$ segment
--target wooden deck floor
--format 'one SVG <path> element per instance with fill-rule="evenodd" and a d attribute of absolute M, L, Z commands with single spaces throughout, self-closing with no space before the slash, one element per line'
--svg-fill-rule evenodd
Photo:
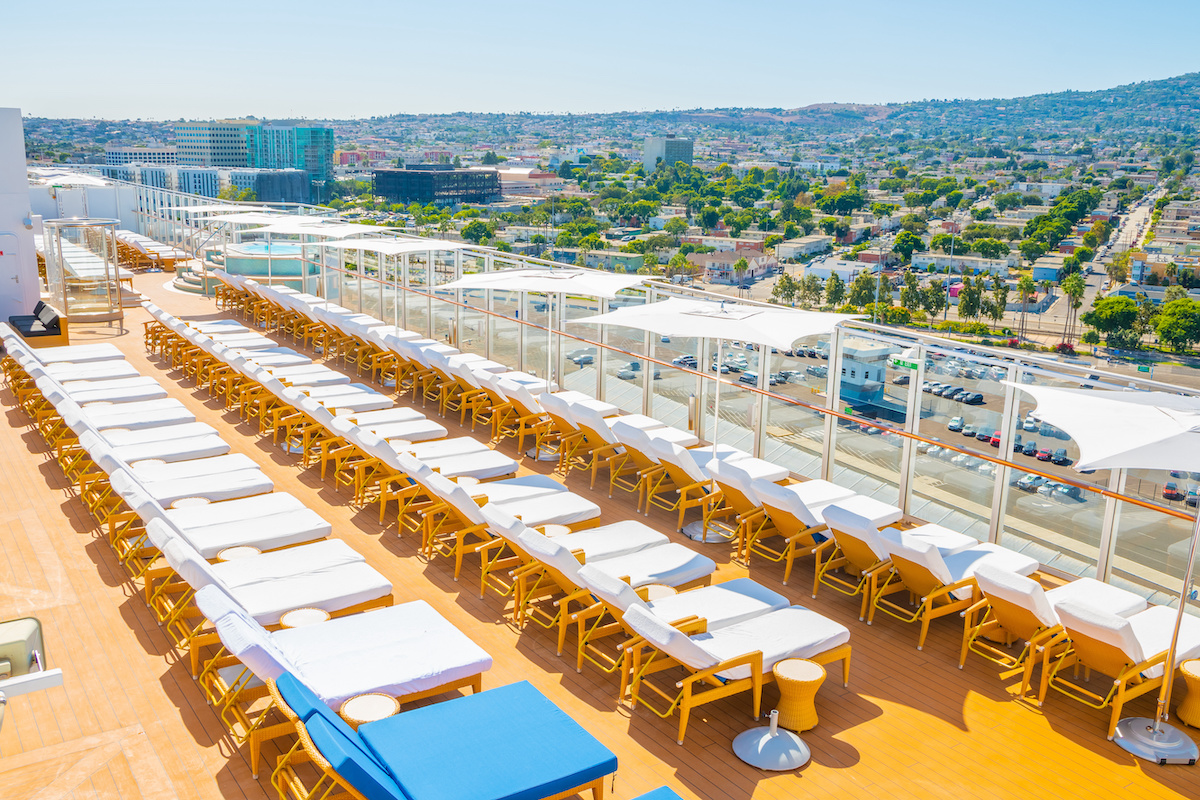
<path fill-rule="evenodd" d="M 127 312 L 126 334 L 71 332 L 75 340 L 113 341 L 143 374 L 154 376 L 202 420 L 218 427 L 235 452 L 249 454 L 274 479 L 278 490 L 294 493 L 334 524 L 334 535 L 354 546 L 394 583 L 397 603 L 423 597 L 492 655 L 496 664 L 484 677 L 485 689 L 527 678 L 617 754 L 621 765 L 610 796 L 624 800 L 666 783 L 688 798 L 769 798 L 866 796 L 984 798 L 1099 795 L 1133 798 L 1200 797 L 1200 769 L 1146 765 L 1103 739 L 1107 712 L 1089 710 L 1060 696 L 1050 696 L 1043 710 L 1015 700 L 989 664 L 974 658 L 961 672 L 956 666 L 961 629 L 955 618 L 937 621 L 924 652 L 915 650 L 916 630 L 884 615 L 871 628 L 857 621 L 857 603 L 830 591 L 810 600 L 811 562 L 799 562 L 791 586 L 781 587 L 782 568 L 756 561 L 749 575 L 851 628 L 854 652 L 850 689 L 828 680 L 818 696 L 819 727 L 803 736 L 814 752 L 811 763 L 796 773 L 764 773 L 741 764 L 729 750 L 732 737 L 753 724 L 746 695 L 715 703 L 693 715 L 684 747 L 674 744 L 676 723 L 616 703 L 616 679 L 590 668 L 576 675 L 571 658 L 557 659 L 551 634 L 533 626 L 522 634 L 506 623 L 497 598 L 478 599 L 474 563 L 457 584 L 445 559 L 428 564 L 415 555 L 415 542 L 377 524 L 377 509 L 353 509 L 345 496 L 266 442 L 142 351 L 140 322 L 149 317 L 139 309 Z M 0 468 L 9 476 L 0 485 L 0 619 L 34 614 L 46 625 L 49 661 L 65 670 L 64 687 L 10 701 L 0 738 L 0 797 L 257 798 L 273 796 L 265 770 L 252 781 L 244 750 L 234 748 L 140 599 L 135 594 L 37 436 L 4 396 L 8 425 L 0 427 Z M 142 275 L 137 287 L 177 316 L 217 316 L 212 301 L 165 291 L 166 275 Z M 602 505 L 606 522 L 633 516 L 631 500 L 588 491 L 586 479 L 575 473 L 567 484 Z M 721 578 L 747 574 L 716 545 L 697 546 L 719 561 Z M 671 515 L 653 512 L 648 522 L 665 532 L 673 531 Z M 1152 714 L 1151 698 L 1132 703 L 1131 713 Z M 767 687 L 763 705 L 769 710 L 779 695 Z M 511 439 L 501 449 L 516 456 Z"/>

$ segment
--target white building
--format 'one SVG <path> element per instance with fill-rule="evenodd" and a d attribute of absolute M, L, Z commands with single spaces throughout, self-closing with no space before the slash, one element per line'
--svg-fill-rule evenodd
<path fill-rule="evenodd" d="M 878 265 L 864 262 L 825 258 L 813 262 L 804 266 L 801 272 L 802 276 L 814 275 L 822 280 L 827 280 L 835 273 L 844 282 L 848 284 L 861 272 L 873 272 L 878 269 Z"/>
<path fill-rule="evenodd" d="M 1018 268 L 1020 264 L 1020 254 L 1012 251 L 1006 256 L 996 259 L 988 259 L 973 255 L 960 255 L 956 254 L 952 257 L 947 253 L 931 252 L 913 253 L 911 263 L 913 268 L 927 270 L 931 266 L 940 271 L 950 267 L 952 272 L 967 274 L 992 274 L 1006 277 L 1010 269 Z"/>
<path fill-rule="evenodd" d="M 110 143 L 105 145 L 105 165 L 115 166 L 134 163 L 141 164 L 177 164 L 177 148 L 173 145 L 148 145 L 126 146 Z"/>
<path fill-rule="evenodd" d="M 827 251 L 833 246 L 833 237 L 819 234 L 813 234 L 788 240 L 776 245 L 775 250 L 777 258 L 781 259 L 798 258 L 805 255 L 810 255 Z"/>
<path fill-rule="evenodd" d="M 688 138 L 676 137 L 673 133 L 660 137 L 647 137 L 644 144 L 643 167 L 647 174 L 652 173 L 655 169 L 659 161 L 672 165 L 679 161 L 689 164 L 693 164 L 693 141 Z"/>

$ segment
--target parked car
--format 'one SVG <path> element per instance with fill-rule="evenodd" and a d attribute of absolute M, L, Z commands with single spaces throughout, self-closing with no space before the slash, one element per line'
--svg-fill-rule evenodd
<path fill-rule="evenodd" d="M 1035 456 L 1038 452 L 1037 441 L 1031 440 L 1023 447 L 1022 454 L 1026 456 Z"/>
<path fill-rule="evenodd" d="M 892 379 L 892 383 L 896 385 L 907 385 L 910 383 L 911 377 L 910 375 L 899 375 Z"/>
<path fill-rule="evenodd" d="M 937 446 L 929 442 L 923 442 L 918 443 L 916 447 L 918 454 L 925 454 L 932 450 L 930 449 Z"/>
<path fill-rule="evenodd" d="M 1056 487 L 1053 499 L 1063 502 L 1083 502 L 1082 491 L 1079 487 L 1065 484 L 1060 484 Z"/>
<path fill-rule="evenodd" d="M 825 378 L 828 374 L 828 367 L 825 365 L 814 365 L 806 368 L 806 373 L 809 375 L 820 378 Z"/>
<path fill-rule="evenodd" d="M 1053 454 L 1051 460 L 1054 464 L 1061 465 L 1069 465 L 1071 460 L 1068 457 L 1065 448 L 1057 448 Z"/>
<path fill-rule="evenodd" d="M 1018 433 L 1015 437 L 1013 444 L 1013 453 L 1019 453 L 1023 451 L 1022 435 Z"/>
<path fill-rule="evenodd" d="M 1188 477 L 1188 473 L 1182 471 L 1174 470 L 1169 471 L 1169 477 L 1179 479 L 1184 479 Z"/>
<path fill-rule="evenodd" d="M 1027 417 L 1022 424 L 1022 428 L 1024 432 L 1036 432 L 1039 427 L 1039 423 L 1031 417 Z"/>
<path fill-rule="evenodd" d="M 1173 482 L 1167 482 L 1164 486 L 1162 492 L 1162 498 L 1173 501 L 1185 499 L 1185 495 L 1180 490 L 1177 483 Z"/>
<path fill-rule="evenodd" d="M 974 437 L 976 433 L 976 428 L 972 425 L 966 425 L 961 431 L 962 435 L 969 437 Z"/>
<path fill-rule="evenodd" d="M 1001 433 L 998 429 L 993 434 L 990 439 L 990 445 L 993 447 L 999 448 L 1000 443 L 1001 439 Z"/>
<path fill-rule="evenodd" d="M 1196 508 L 1200 499 L 1200 485 L 1194 484 L 1188 484 L 1187 492 L 1185 500 L 1186 505 Z"/>
<path fill-rule="evenodd" d="M 977 441 L 984 442 L 990 442 L 992 438 L 992 433 L 988 430 L 981 427 L 978 431 L 976 437 Z"/>
<path fill-rule="evenodd" d="M 1052 457 L 1052 451 L 1048 448 L 1043 448 L 1038 451 L 1037 456 L 1038 461 L 1050 461 Z"/>
<path fill-rule="evenodd" d="M 630 380 L 636 378 L 636 373 L 628 367 L 619 369 L 616 375 L 619 379 L 626 380 Z"/>
<path fill-rule="evenodd" d="M 729 365 L 721 365 L 719 370 L 721 374 L 727 374 L 732 371 Z M 715 372 L 718 371 L 718 367 L 715 363 L 711 365 L 710 370 Z"/>
<path fill-rule="evenodd" d="M 944 448 L 935 445 L 928 448 L 926 454 L 931 457 L 940 457 L 941 453 L 944 452 Z"/>
<path fill-rule="evenodd" d="M 756 372 L 745 372 L 739 377 L 739 382 L 757 387 L 758 380 L 758 376 Z"/>
<path fill-rule="evenodd" d="M 594 356 L 587 354 L 577 356 L 572 359 L 573 363 L 579 366 L 589 365 L 594 363 Z"/>
<path fill-rule="evenodd" d="M 949 432 L 962 432 L 965 423 L 963 417 L 953 417 L 947 425 Z"/>
<path fill-rule="evenodd" d="M 692 355 L 683 355 L 672 360 L 672 364 L 689 368 L 695 369 L 698 365 L 697 359 Z"/>
<path fill-rule="evenodd" d="M 984 398 L 982 394 L 977 392 L 971 392 L 959 397 L 960 402 L 973 405 L 979 405 L 984 403 Z"/>
<path fill-rule="evenodd" d="M 1063 485 L 1059 483 L 1051 481 L 1048 481 L 1037 487 L 1037 493 L 1042 496 L 1051 497 L 1053 496 L 1057 488 Z"/>
<path fill-rule="evenodd" d="M 1021 489 L 1028 492 L 1032 492 L 1036 491 L 1038 487 L 1047 482 L 1047 480 L 1041 476 L 1026 474 L 1016 481 L 1016 486 Z"/>

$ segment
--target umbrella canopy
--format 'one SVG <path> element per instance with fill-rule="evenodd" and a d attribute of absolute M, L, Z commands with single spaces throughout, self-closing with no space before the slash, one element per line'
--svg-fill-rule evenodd
<path fill-rule="evenodd" d="M 1081 451 L 1075 469 L 1082 470 L 1113 468 L 1200 471 L 1200 399 L 1161 392 L 1072 389 L 1010 383 L 1038 401 L 1034 416 L 1063 430 L 1073 438 Z"/>
<path fill-rule="evenodd" d="M 439 289 L 490 289 L 555 294 L 560 293 L 612 299 L 622 290 L 640 285 L 644 280 L 643 276 L 609 273 L 604 271 L 578 268 L 548 268 L 505 269 L 466 275 L 455 281 L 442 285 Z"/>
<path fill-rule="evenodd" d="M 796 340 L 810 336 L 830 333 L 840 322 L 862 318 L 858 316 L 790 309 L 776 309 L 730 303 L 672 298 L 658 303 L 626 307 L 603 314 L 572 320 L 577 323 L 618 325 L 670 336 L 741 340 L 788 350 Z"/>

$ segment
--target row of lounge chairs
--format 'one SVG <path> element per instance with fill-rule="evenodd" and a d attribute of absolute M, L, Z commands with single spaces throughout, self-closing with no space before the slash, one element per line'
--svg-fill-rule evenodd
<path fill-rule="evenodd" d="M 513 435 L 522 453 L 529 436 L 539 452 L 556 451 L 561 472 L 583 467 L 595 480 L 607 470 L 610 494 L 618 488 L 639 494 L 638 509 L 654 506 L 679 512 L 678 527 L 682 527 L 687 510 L 700 508 L 702 526 L 736 543 L 735 554 L 747 563 L 753 556 L 785 561 L 785 584 L 797 556 L 815 553 L 814 597 L 822 584 L 861 598 L 860 617 L 871 623 L 876 610 L 921 626 L 917 648 L 924 646 L 932 619 L 957 613 L 966 617 L 963 651 L 983 652 L 989 637 L 1001 630 L 1004 645 L 1023 639 L 997 623 L 993 599 L 977 579 L 981 571 L 1005 576 L 1008 581 L 1028 586 L 1040 564 L 1024 555 L 938 526 L 905 519 L 900 509 L 824 481 L 792 482 L 783 468 L 731 448 L 701 447 L 695 437 L 640 415 L 622 415 L 612 406 L 576 392 L 522 392 L 520 382 L 506 384 L 491 371 L 471 372 L 470 360 L 484 360 L 435 342 L 437 357 L 407 358 L 386 340 L 338 321 L 338 310 L 324 313 L 322 328 L 339 330 L 347 352 L 369 364 L 387 362 L 398 391 L 428 403 L 437 398 L 443 415 L 459 409 L 462 420 L 491 422 L 494 442 Z M 1027 647 L 1037 658 L 1019 658 L 1025 696 L 1035 664 L 1043 664 L 1039 703 L 1050 686 L 1099 707 L 1112 703 L 1114 722 L 1124 700 L 1145 692 L 1153 676 L 1136 667 L 1155 657 L 1136 646 L 1133 633 L 1166 613 L 1129 617 L 1120 602 L 1114 611 L 1092 592 L 1082 592 L 1088 613 L 1113 612 L 1104 620 L 1110 642 L 1124 637 L 1122 653 L 1090 657 L 1097 669 L 1118 677 L 1108 697 L 1069 687 L 1065 671 L 1083 657 L 1065 628 Z M 619 623 L 595 586 L 574 588 L 587 608 L 545 615 L 560 625 L 560 652 L 570 623 L 578 628 L 577 664 L 589 659 L 612 671 L 620 665 L 591 642 L 604 631 L 640 636 L 621 616 Z M 232 309 L 296 307 L 280 293 L 232 277 L 223 301 Z M 539 618 L 533 607 L 553 570 L 537 567 L 541 587 L 511 589 L 520 597 L 513 615 L 521 621 Z M 483 530 L 488 537 L 503 536 L 504 523 L 460 519 L 460 530 Z M 1105 637 L 1075 616 L 1072 630 L 1079 641 Z M 340 310 L 359 326 L 383 325 L 380 321 Z M 1145 602 L 1132 593 L 1108 587 L 1132 607 Z M 621 673 L 632 683 L 638 668 L 626 663 Z M 437 359 L 457 358 L 454 369 L 439 369 Z M 396 341 L 409 341 L 418 334 L 402 331 Z M 515 560 L 528 562 L 531 553 L 527 547 Z M 640 641 L 633 638 L 629 659 Z M 522 550 L 506 541 L 510 553 Z M 255 319 L 272 317 L 255 310 Z M 563 590 L 571 597 L 570 579 Z M 311 321 L 323 315 L 302 315 Z"/>
<path fill-rule="evenodd" d="M 175 270 L 178 263 L 190 260 L 194 257 L 187 252 L 125 229 L 119 229 L 114 234 L 120 263 L 132 270 L 137 271 L 156 269 L 171 271 Z"/>
<path fill-rule="evenodd" d="M 281 496 L 257 493 L 226 500 L 205 495 L 204 465 L 219 464 L 236 472 L 243 468 L 213 434 L 179 411 L 172 419 L 118 430 L 92 415 L 124 407 L 128 421 L 160 399 L 128 395 L 130 367 L 114 348 L 85 346 L 33 353 L 3 328 L 7 354 L 3 364 L 11 390 L 45 435 L 73 479 L 91 487 L 84 500 L 102 525 L 116 526 L 119 515 L 143 515 L 144 533 L 132 534 L 133 524 L 121 525 L 126 549 L 116 548 L 123 563 L 147 559 L 140 572 L 147 601 L 156 618 L 196 653 L 209 640 L 222 645 L 198 676 L 206 695 L 239 741 L 250 741 L 252 769 L 256 770 L 263 741 L 297 733 L 299 742 L 277 764 L 272 780 L 282 792 L 298 790 L 296 765 L 315 758 L 325 765 L 320 778 L 371 796 L 403 797 L 430 796 L 429 769 L 387 757 L 368 781 L 347 761 L 326 760 L 312 743 L 319 740 L 334 755 L 345 756 L 347 726 L 331 711 L 352 695 L 382 691 L 409 701 L 471 685 L 479 693 L 482 673 L 491 666 L 491 658 L 423 601 L 392 606 L 390 584 L 340 540 L 322 540 L 328 525 L 286 502 L 274 504 L 275 516 L 299 513 L 315 541 L 212 564 L 188 543 L 198 527 L 176 526 L 177 512 L 197 510 L 185 500 L 209 499 L 199 510 L 214 512 L 199 529 L 223 528 L 221 542 L 238 546 L 280 544 L 278 525 L 250 524 L 251 501 Z M 473 784 L 487 796 L 505 796 L 515 788 L 529 797 L 559 796 L 588 788 L 602 798 L 602 778 L 616 769 L 613 755 L 525 683 L 472 703 L 474 711 L 503 709 L 510 716 L 534 713 L 556 733 L 553 758 L 509 752 Z M 156 453 L 170 460 L 137 458 L 122 463 L 112 449 L 142 443 L 110 444 L 104 437 L 111 434 L 151 434 L 148 444 L 204 440 L 203 452 L 188 453 L 187 445 Z M 202 493 L 176 501 L 184 508 L 163 508 L 151 495 L 150 485 L 176 479 L 183 471 Z M 325 624 L 280 630 L 282 618 L 289 607 L 319 608 L 336 616 Z M 432 727 L 462 715 L 459 706 L 424 711 L 421 724 Z M 286 686 L 292 705 L 273 701 L 254 711 L 253 703 L 277 691 L 276 678 Z M 308 717 L 319 711 L 326 727 L 311 734 L 293 708 Z M 100 492 L 100 464 L 112 466 L 110 487 Z M 336 747 L 321 736 L 336 733 Z M 517 763 L 517 775 L 502 768 Z M 135 384 L 149 392 L 150 382 Z M 205 620 L 216 629 L 206 634 Z"/>

